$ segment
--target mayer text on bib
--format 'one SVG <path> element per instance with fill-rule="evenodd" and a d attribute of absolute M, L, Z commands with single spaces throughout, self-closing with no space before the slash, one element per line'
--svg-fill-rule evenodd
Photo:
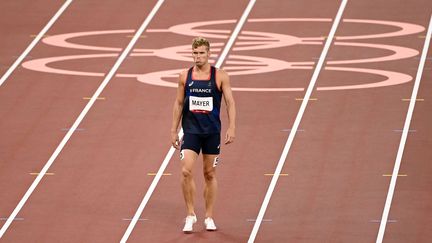
<path fill-rule="evenodd" d="M 212 111 L 213 109 L 213 98 L 211 97 L 202 97 L 190 96 L 189 99 L 189 110 L 192 112 L 203 112 L 207 113 Z"/>

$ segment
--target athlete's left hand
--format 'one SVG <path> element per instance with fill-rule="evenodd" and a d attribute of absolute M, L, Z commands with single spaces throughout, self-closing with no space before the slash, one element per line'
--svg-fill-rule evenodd
<path fill-rule="evenodd" d="M 235 129 L 233 128 L 228 128 L 227 132 L 226 133 L 225 140 L 225 144 L 229 144 L 234 142 L 235 136 Z"/>
<path fill-rule="evenodd" d="M 180 149 L 180 142 L 179 137 L 177 132 L 171 132 L 171 142 L 173 147 L 178 150 Z"/>

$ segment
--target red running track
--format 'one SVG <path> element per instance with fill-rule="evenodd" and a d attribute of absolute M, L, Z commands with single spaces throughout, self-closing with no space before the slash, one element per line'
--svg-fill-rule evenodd
<path fill-rule="evenodd" d="M 432 7 L 429 1 L 411 1 L 409 7 L 402 1 L 368 1 L 349 1 L 307 106 L 257 235 L 255 242 L 374 242 L 377 237 L 390 180 L 402 132 L 415 77 L 419 64 Z M 173 85 L 177 71 L 191 65 L 188 48 L 195 33 L 182 24 L 195 23 L 194 29 L 212 41 L 215 61 L 249 1 L 165 1 L 134 48 L 84 119 L 0 240 L 7 242 L 115 242 L 121 239 L 154 177 L 151 173 L 157 172 L 169 149 L 169 130 L 175 89 L 156 85 L 163 70 L 162 79 Z M 198 192 L 197 205 L 198 220 L 194 234 L 185 235 L 181 232 L 185 209 L 180 189 L 178 152 L 173 156 L 129 238 L 128 242 L 246 242 L 250 235 L 271 179 L 278 162 L 336 14 L 341 1 L 270 1 L 256 2 L 223 66 L 231 75 L 238 112 L 237 141 L 232 145 L 222 147 L 222 160 L 218 169 L 219 192 L 215 220 L 219 227 L 218 232 L 205 232 L 201 224 L 204 212 L 202 199 Z M 96 1 L 74 1 L 20 65 L 0 88 L 0 181 L 1 195 L 0 214 L 2 226 L 32 183 L 43 167 L 91 97 L 156 2 L 107 0 L 102 4 Z M 430 191 L 431 129 L 430 103 L 431 53 L 429 49 L 393 199 L 383 242 L 427 242 L 431 238 Z M 30 4 L 19 1 L 0 3 L 1 48 L 0 59 L 2 76 L 62 4 L 40 0 Z M 82 45 L 69 48 L 61 40 L 62 34 L 78 33 L 66 42 Z M 202 188 L 201 166 L 198 162 L 195 171 L 199 192 Z M 370 87 L 386 79 L 386 75 L 391 76 L 385 87 Z M 353 85 L 362 85 L 366 88 L 347 89 Z M 376 36 L 383 33 L 397 33 L 392 36 Z M 65 70 L 82 72 L 65 74 Z"/>

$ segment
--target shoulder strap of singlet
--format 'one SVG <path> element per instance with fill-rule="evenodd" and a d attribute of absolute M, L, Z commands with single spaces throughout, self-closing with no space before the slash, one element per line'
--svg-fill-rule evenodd
<path fill-rule="evenodd" d="M 189 68 L 187 76 L 186 83 L 191 80 L 192 80 L 192 76 L 193 68 L 194 67 Z"/>
<path fill-rule="evenodd" d="M 212 66 L 211 67 L 211 78 L 210 76 L 211 80 L 213 78 L 215 81 L 216 79 L 216 67 Z"/>
<path fill-rule="evenodd" d="M 185 87 L 184 91 L 185 97 L 189 96 L 189 89 L 188 87 L 189 83 L 192 79 L 192 75 L 193 67 L 192 67 L 190 68 L 189 69 L 187 75 L 187 77 L 185 81 Z"/>
<path fill-rule="evenodd" d="M 213 66 L 211 66 L 211 79 L 215 88 L 215 92 L 221 93 L 223 91 L 218 88 L 216 80 L 217 68 Z"/>

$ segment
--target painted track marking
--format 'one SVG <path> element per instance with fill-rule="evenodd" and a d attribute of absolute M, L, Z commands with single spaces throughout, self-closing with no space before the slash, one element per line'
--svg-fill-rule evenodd
<path fill-rule="evenodd" d="M 113 66 L 110 71 L 106 76 L 103 81 L 78 117 L 70 129 L 62 140 L 41 171 L 29 188 L 14 210 L 0 230 L 0 239 L 6 231 L 26 202 L 53 163 L 64 147 L 68 141 L 80 124 L 88 112 L 109 82 L 114 76 L 114 75 L 119 68 L 122 63 L 126 58 L 135 44 L 138 40 L 140 35 L 144 32 L 150 22 L 163 2 L 163 0 L 159 0 L 153 9 L 144 21 L 131 40 L 128 45 L 121 54 Z"/>
<path fill-rule="evenodd" d="M 342 0 L 341 4 L 337 13 L 329 34 L 324 46 L 323 50 L 321 54 L 304 97 L 294 123 L 292 130 L 291 130 L 286 143 L 279 161 L 266 194 L 253 228 L 249 238 L 248 243 L 254 242 L 260 226 L 264 217 L 264 215 L 275 187 L 278 179 L 281 172 L 291 146 L 298 128 L 303 115 L 318 77 L 331 44 L 334 38 L 335 33 L 341 19 L 344 10 L 348 0 Z"/>
<path fill-rule="evenodd" d="M 158 174 L 156 173 L 151 172 L 146 174 L 149 176 L 155 176 Z M 173 174 L 171 173 L 162 173 L 162 176 L 170 176 Z"/>
<path fill-rule="evenodd" d="M 401 100 L 403 101 L 410 101 L 412 100 L 408 98 L 404 98 L 404 99 Z M 418 98 L 414 101 L 424 101 L 424 99 L 420 98 Z"/>
<path fill-rule="evenodd" d="M 380 69 L 375 69 L 356 67 L 346 67 L 345 64 L 354 64 L 384 62 L 415 57 L 419 54 L 418 50 L 401 46 L 356 42 L 365 39 L 374 39 L 386 37 L 393 38 L 399 36 L 405 36 L 424 32 L 425 28 L 419 25 L 400 22 L 363 19 L 343 19 L 344 23 L 355 24 L 367 24 L 373 26 L 389 26 L 400 30 L 371 34 L 340 36 L 340 41 L 335 41 L 332 45 L 353 48 L 369 48 L 388 51 L 395 54 L 384 54 L 376 57 L 366 56 L 359 59 L 359 57 L 350 60 L 335 58 L 331 61 L 326 62 L 326 70 L 333 72 L 371 74 L 382 78 L 365 82 L 354 78 L 353 83 L 341 83 L 334 86 L 317 86 L 317 90 L 322 91 L 373 88 L 396 85 L 415 80 L 410 74 Z M 284 70 L 301 70 L 308 69 L 313 70 L 315 62 L 303 60 L 290 61 L 273 57 L 254 56 L 242 55 L 242 51 L 260 50 L 301 45 L 323 45 L 325 39 L 316 36 L 304 37 L 279 32 L 275 33 L 267 31 L 242 31 L 230 54 L 230 60 L 223 66 L 230 76 L 271 73 Z M 72 70 L 64 66 L 70 61 L 86 62 L 86 60 L 104 58 L 115 58 L 123 49 L 112 46 L 99 46 L 85 38 L 91 36 L 102 36 L 114 33 L 119 38 L 125 38 L 125 34 L 134 32 L 134 30 L 122 29 L 112 30 L 89 31 L 58 34 L 43 39 L 44 44 L 69 49 L 104 51 L 105 53 L 95 54 L 55 56 L 40 58 L 33 58 L 22 63 L 22 67 L 35 71 L 68 75 L 89 76 L 105 76 L 105 72 L 85 70 Z M 236 24 L 236 19 L 225 20 L 191 22 L 172 25 L 166 29 L 155 31 L 170 33 L 183 36 L 202 36 L 222 40 L 213 42 L 213 53 L 220 53 L 225 42 L 232 30 L 213 28 L 225 24 Z M 190 45 L 177 45 L 151 49 L 143 49 L 137 48 L 127 57 L 132 59 L 153 56 L 171 60 L 190 61 Z M 138 82 L 165 87 L 177 88 L 177 84 L 171 79 L 178 76 L 179 69 L 172 69 L 146 73 L 117 73 L 117 77 L 135 78 Z M 256 87 L 252 85 L 248 87 L 232 87 L 233 91 L 252 92 L 288 92 L 305 91 L 305 86 L 293 87 L 289 84 L 276 87 Z M 248 24 L 271 22 L 277 23 L 310 22 L 332 23 L 332 18 L 258 18 L 248 20 Z M 155 32 L 153 28 L 146 32 Z M 330 59 L 327 55 L 326 60 Z"/>
<path fill-rule="evenodd" d="M 274 176 L 274 173 L 265 173 L 264 176 Z M 286 173 L 283 173 L 279 174 L 279 176 L 286 176 L 290 175 Z"/>
<path fill-rule="evenodd" d="M 301 98 L 295 98 L 296 101 L 302 101 L 305 99 Z M 319 99 L 315 98 L 311 98 L 308 100 L 312 101 L 316 101 Z"/>
<path fill-rule="evenodd" d="M 417 72 L 415 81 L 407 114 L 398 150 L 393 171 L 385 204 L 378 233 L 376 243 L 382 243 L 384 235 L 390 209 L 393 197 L 397 179 L 403 154 L 404 149 L 407 138 L 410 125 L 416 101 L 418 91 L 428 51 L 429 45 L 431 40 L 432 28 L 432 14 L 431 16 L 427 33 L 423 48 L 421 57 Z"/>
<path fill-rule="evenodd" d="M 66 9 L 72 2 L 74 0 L 67 0 L 57 12 L 53 17 L 35 38 L 25 50 L 5 73 L 1 78 L 0 81 L 0 87 L 12 73 L 20 64 L 41 39 L 42 38 L 46 35 L 46 33 L 52 26 Z M 1 235 L 0 233 L 0 237 L 1 239 Z"/>
<path fill-rule="evenodd" d="M 12 220 L 17 221 L 23 221 L 24 219 L 25 218 L 21 218 L 17 217 Z M 2 217 L 1 216 L 0 221 L 5 221 L 9 218 L 5 217 Z"/>
<path fill-rule="evenodd" d="M 263 222 L 271 222 L 274 220 L 270 219 L 262 219 Z M 254 222 L 257 220 L 255 219 L 246 219 L 247 222 Z"/>
<path fill-rule="evenodd" d="M 106 100 L 106 97 L 97 97 L 96 100 Z M 93 97 L 84 97 L 81 99 L 85 100 L 89 100 Z"/>
<path fill-rule="evenodd" d="M 404 129 L 394 129 L 393 132 L 404 132 Z M 418 131 L 414 129 L 411 129 L 407 131 L 413 133 L 411 132 L 416 132 Z"/>
<path fill-rule="evenodd" d="M 120 242 L 125 243 L 128 239 L 138 220 L 149 200 L 158 183 L 175 151 L 175 149 L 171 146 L 157 173 L 145 195 L 135 214 L 128 227 Z M 257 0 L 250 0 L 250 1 L 238 22 L 224 49 L 220 55 L 215 67 L 219 68 L 223 64 L 224 60 L 228 54 L 229 50 L 232 48 L 233 44 L 245 22 L 256 1 Z M 183 130 L 181 129 L 178 134 L 180 139 L 183 135 Z"/>
<path fill-rule="evenodd" d="M 31 175 L 36 175 L 36 176 L 40 174 L 39 172 L 32 172 L 28 174 Z M 55 175 L 55 173 L 52 173 L 46 172 L 45 175 L 50 176 Z"/>

